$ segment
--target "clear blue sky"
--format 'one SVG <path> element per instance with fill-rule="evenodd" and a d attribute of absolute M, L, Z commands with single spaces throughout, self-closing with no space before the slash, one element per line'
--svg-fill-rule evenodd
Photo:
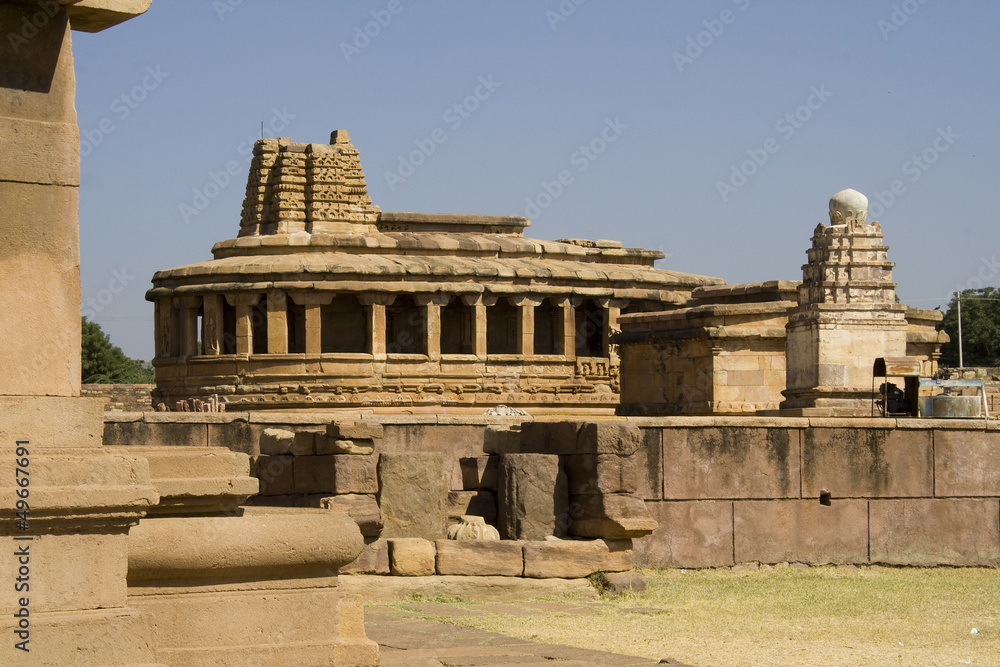
<path fill-rule="evenodd" d="M 347 129 L 360 152 L 371 196 L 383 210 L 528 215 L 533 238 L 609 238 L 667 253 L 657 266 L 742 282 L 800 278 L 812 229 L 826 218 L 829 195 L 850 186 L 867 194 L 882 225 L 903 302 L 932 309 L 958 288 L 1000 283 L 1000 150 L 1000 50 L 996 46 L 1000 9 L 998 2 L 722 0 L 695 2 L 585 0 L 485 1 L 155 0 L 149 13 L 100 34 L 73 33 L 83 157 L 80 211 L 84 308 L 130 356 L 149 360 L 153 347 L 152 305 L 143 299 L 153 271 L 209 259 L 212 243 L 236 236 L 249 159 L 248 142 L 272 128 L 298 142 L 326 142 L 332 129 Z"/>

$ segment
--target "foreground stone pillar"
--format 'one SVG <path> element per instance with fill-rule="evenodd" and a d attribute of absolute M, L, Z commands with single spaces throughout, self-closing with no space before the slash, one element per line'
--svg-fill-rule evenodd
<path fill-rule="evenodd" d="M 0 1 L 0 191 L 0 314 L 0 576 L 7 578 L 0 594 L 0 665 L 135 665 L 156 663 L 154 628 L 148 616 L 126 606 L 127 531 L 157 500 L 145 460 L 118 449 L 102 449 L 103 402 L 80 397 L 80 342 L 81 336 L 77 194 L 79 179 L 79 145 L 74 106 L 75 83 L 69 23 L 95 32 L 143 11 L 150 2 L 106 0 L 80 4 Z"/>
<path fill-rule="evenodd" d="M 354 560 L 364 547 L 359 528 L 346 514 L 324 510 L 265 508 L 247 508 L 245 516 L 155 518 L 144 521 L 129 534 L 129 604 L 152 615 L 156 622 L 159 658 L 168 664 L 211 667 L 253 665 L 330 665 L 340 667 L 373 667 L 378 664 L 378 645 L 365 636 L 362 597 L 336 589 L 338 568 Z"/>
<path fill-rule="evenodd" d="M 872 410 L 872 366 L 877 357 L 905 356 L 907 327 L 904 305 L 896 303 L 891 270 L 879 223 L 867 224 L 867 198 L 856 190 L 844 190 L 830 199 L 830 227 L 821 223 L 816 227 L 799 291 L 799 306 L 790 312 L 787 326 L 785 399 L 780 406 L 782 414 L 793 416 L 869 416 Z"/>

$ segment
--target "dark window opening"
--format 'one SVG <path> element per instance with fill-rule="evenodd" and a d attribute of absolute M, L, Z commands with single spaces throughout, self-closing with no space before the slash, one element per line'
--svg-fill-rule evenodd
<path fill-rule="evenodd" d="M 333 298 L 330 304 L 321 305 L 321 352 L 326 353 L 365 353 L 370 351 L 369 311 L 367 307 L 363 306 L 354 295 L 338 295 Z"/>
<path fill-rule="evenodd" d="M 297 304 L 289 297 L 286 304 L 287 341 L 288 349 L 288 353 L 293 353 L 298 354 L 305 353 L 306 347 L 305 306 Z"/>
<path fill-rule="evenodd" d="M 267 299 L 266 295 L 262 295 L 255 306 L 250 310 L 251 326 L 252 354 L 267 354 L 268 338 Z"/>
<path fill-rule="evenodd" d="M 520 318 L 520 308 L 511 304 L 505 299 L 499 299 L 495 305 L 487 308 L 487 354 L 517 354 L 519 350 Z"/>
<path fill-rule="evenodd" d="M 575 350 L 576 356 L 605 356 L 604 334 L 607 323 L 607 311 L 592 300 L 587 299 L 575 309 Z"/>
<path fill-rule="evenodd" d="M 534 353 L 538 355 L 548 355 L 563 354 L 563 308 L 555 305 L 547 299 L 534 308 Z"/>
<path fill-rule="evenodd" d="M 475 326 L 475 307 L 464 305 L 459 297 L 453 297 L 446 306 L 441 308 L 441 338 L 440 345 L 442 354 L 474 354 Z"/>
<path fill-rule="evenodd" d="M 236 310 L 235 306 L 230 305 L 227 300 L 223 296 L 222 303 L 222 328 L 220 344 L 220 354 L 236 354 L 237 350 L 236 337 Z"/>
<path fill-rule="evenodd" d="M 386 349 L 388 353 L 405 354 L 426 354 L 426 334 L 427 330 L 426 309 L 417 305 L 412 297 L 406 296 L 401 296 L 396 298 L 393 304 L 386 307 Z"/>

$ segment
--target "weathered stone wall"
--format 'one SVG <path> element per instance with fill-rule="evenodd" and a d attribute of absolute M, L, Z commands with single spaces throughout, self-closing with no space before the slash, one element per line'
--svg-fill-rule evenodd
<path fill-rule="evenodd" d="M 847 419 L 735 417 L 638 417 L 618 419 L 642 428 L 642 443 L 626 457 L 636 470 L 631 486 L 660 525 L 651 535 L 633 540 L 635 565 L 688 568 L 726 566 L 744 562 L 879 563 L 914 565 L 1000 565 L 1000 436 L 1000 424 L 978 420 Z M 447 514 L 454 516 L 496 502 L 496 467 L 505 444 L 488 438 L 487 426 L 518 426 L 525 418 L 414 415 L 364 416 L 382 423 L 385 431 L 374 452 L 443 452 L 449 493 Z M 158 414 L 105 414 L 105 444 L 158 444 L 219 445 L 260 457 L 259 441 L 265 427 L 320 430 L 345 413 L 283 414 L 268 413 Z M 275 495 L 303 493 L 297 486 L 309 479 L 288 466 Z M 388 569 L 386 554 L 370 541 L 372 559 L 381 558 Z"/>
<path fill-rule="evenodd" d="M 152 410 L 151 392 L 155 389 L 155 384 L 83 384 L 81 388 L 81 396 L 104 399 L 104 410 L 108 412 L 143 412 Z"/>

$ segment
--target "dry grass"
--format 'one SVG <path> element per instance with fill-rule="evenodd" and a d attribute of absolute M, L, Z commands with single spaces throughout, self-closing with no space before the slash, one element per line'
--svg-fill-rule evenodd
<path fill-rule="evenodd" d="M 764 567 L 755 571 L 705 570 L 646 570 L 647 592 L 603 599 L 600 614 L 523 616 L 492 613 L 446 620 L 537 641 L 559 643 L 658 659 L 668 657 L 702 667 L 760 665 L 804 666 L 973 665 L 1000 665 L 1000 570 L 980 568 L 818 568 Z"/>

